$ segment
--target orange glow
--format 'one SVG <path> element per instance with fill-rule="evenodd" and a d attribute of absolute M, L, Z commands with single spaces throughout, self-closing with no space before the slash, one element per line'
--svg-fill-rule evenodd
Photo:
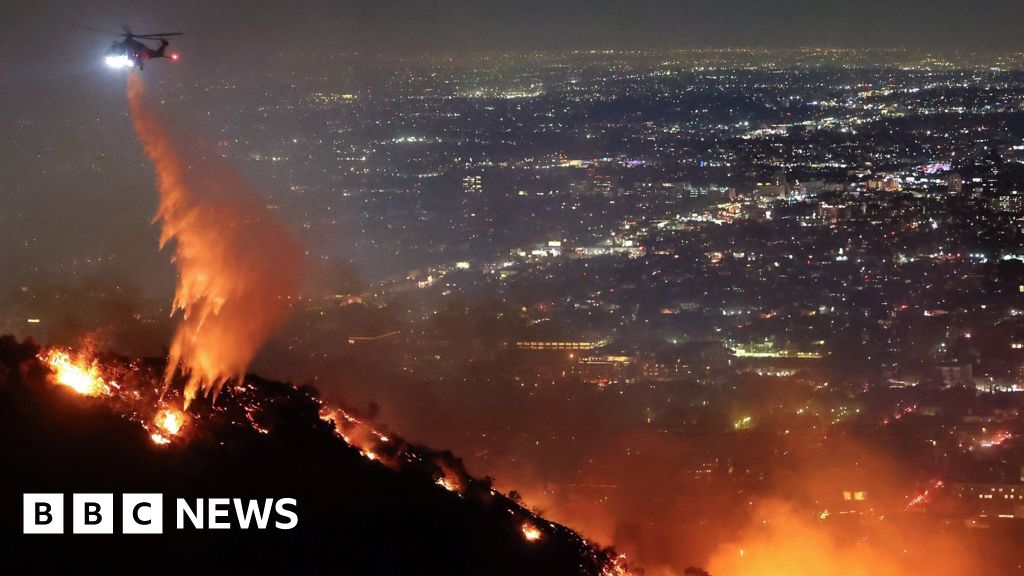
<path fill-rule="evenodd" d="M 537 527 L 533 525 L 528 522 L 524 522 L 522 526 L 522 531 L 523 535 L 526 540 L 531 542 L 536 541 L 541 539 L 542 535 L 541 531 Z"/>
<path fill-rule="evenodd" d="M 986 572 L 978 566 L 978 559 L 959 541 L 944 535 L 927 533 L 909 534 L 899 527 L 883 522 L 861 526 L 866 532 L 855 535 L 842 529 L 828 530 L 810 514 L 806 514 L 781 501 L 766 501 L 757 508 L 749 526 L 742 530 L 737 540 L 720 546 L 706 566 L 708 572 L 717 576 L 778 576 L 798 574 L 853 576 L 901 576 L 907 574 L 927 574 L 943 576 Z"/>
<path fill-rule="evenodd" d="M 619 554 L 609 563 L 602 568 L 601 576 L 629 576 L 632 574 L 627 567 L 627 559 L 625 554 Z"/>
<path fill-rule="evenodd" d="M 193 143 L 180 141 L 145 103 L 141 76 L 133 74 L 128 77 L 128 94 L 132 120 L 138 137 L 155 170 L 160 199 L 156 219 L 162 226 L 160 244 L 162 248 L 174 241 L 173 261 L 179 273 L 172 311 L 183 315 L 171 343 L 165 382 L 169 384 L 179 369 L 186 378 L 184 407 L 201 391 L 216 397 L 226 382 L 242 379 L 255 354 L 288 313 L 290 300 L 298 293 L 302 253 L 298 245 L 267 208 L 265 197 L 250 186 L 215 154 L 202 154 Z"/>
<path fill-rule="evenodd" d="M 50 350 L 41 358 L 50 368 L 54 374 L 54 379 L 57 383 L 68 387 L 80 394 L 86 396 L 101 396 L 110 393 L 107 384 L 100 375 L 99 367 L 95 361 L 89 361 L 81 357 L 74 359 L 66 352 L 58 350 Z"/>
<path fill-rule="evenodd" d="M 165 445 L 170 443 L 170 439 L 167 437 L 159 433 L 152 433 L 150 436 L 153 442 L 159 445 Z"/>
<path fill-rule="evenodd" d="M 791 508 L 781 503 L 769 503 L 759 510 L 760 521 L 755 523 L 739 542 L 723 545 L 710 561 L 708 571 L 716 576 L 780 576 L 790 574 L 866 575 L 895 576 L 902 573 L 899 566 L 884 555 L 855 542 L 838 542 L 828 537 Z"/>
<path fill-rule="evenodd" d="M 381 462 L 390 466 L 395 464 L 392 460 L 382 457 L 381 448 L 390 441 L 389 437 L 374 429 L 366 423 L 352 416 L 340 409 L 323 406 L 320 412 L 320 420 L 334 424 L 334 433 L 349 445 L 358 450 L 361 455 L 369 460 Z"/>
<path fill-rule="evenodd" d="M 461 496 L 466 488 L 466 478 L 459 472 L 453 469 L 443 462 L 437 461 L 436 462 L 440 468 L 440 476 L 435 479 L 436 484 L 451 492 Z"/>
<path fill-rule="evenodd" d="M 929 502 L 933 493 L 939 489 L 943 488 L 944 484 L 942 480 L 935 480 L 922 492 L 914 496 L 908 503 L 905 509 L 910 510 L 921 505 Z"/>
<path fill-rule="evenodd" d="M 437 479 L 435 483 L 440 486 L 451 492 L 456 493 L 461 493 L 461 486 L 457 479 L 453 477 L 442 476 Z"/>
<path fill-rule="evenodd" d="M 983 448 L 991 448 L 1000 446 L 1008 440 L 1013 438 L 1012 434 L 1006 431 L 999 431 L 991 437 L 979 442 L 979 446 Z"/>
<path fill-rule="evenodd" d="M 158 413 L 156 420 L 156 425 L 163 431 L 173 436 L 177 434 L 182 428 L 185 422 L 185 416 L 182 412 L 172 408 L 167 408 Z"/>
<path fill-rule="evenodd" d="M 165 445 L 170 443 L 174 437 L 180 433 L 184 426 L 187 420 L 187 415 L 181 411 L 171 407 L 167 407 L 160 410 L 154 418 L 153 423 L 156 429 L 150 435 L 151 440 L 158 445 Z"/>

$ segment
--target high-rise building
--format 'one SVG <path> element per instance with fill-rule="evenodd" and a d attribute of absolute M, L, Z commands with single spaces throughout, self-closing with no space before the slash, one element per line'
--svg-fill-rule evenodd
<path fill-rule="evenodd" d="M 958 172 L 952 172 L 946 178 L 947 188 L 950 193 L 955 194 L 960 194 L 963 190 L 963 178 Z"/>
<path fill-rule="evenodd" d="M 756 182 L 755 195 L 758 199 L 765 200 L 784 199 L 790 197 L 791 188 L 786 174 L 784 170 L 778 170 L 770 177 Z"/>
<path fill-rule="evenodd" d="M 463 205 L 463 215 L 467 218 L 474 218 L 478 216 L 482 210 L 483 184 L 481 175 L 467 175 L 462 179 Z"/>

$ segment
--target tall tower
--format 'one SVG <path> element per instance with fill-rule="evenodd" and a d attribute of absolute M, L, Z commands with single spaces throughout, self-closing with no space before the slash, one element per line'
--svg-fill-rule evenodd
<path fill-rule="evenodd" d="M 481 175 L 466 175 L 462 181 L 462 221 L 463 227 L 471 240 L 487 235 L 490 222 L 487 216 L 487 205 L 484 193 L 483 179 Z"/>
<path fill-rule="evenodd" d="M 462 187 L 463 197 L 462 201 L 464 218 L 468 221 L 481 217 L 483 193 L 483 187 L 482 176 L 478 175 L 466 175 L 462 181 Z"/>

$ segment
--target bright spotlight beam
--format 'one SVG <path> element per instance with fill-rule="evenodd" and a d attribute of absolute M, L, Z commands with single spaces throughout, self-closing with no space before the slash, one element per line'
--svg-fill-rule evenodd
<path fill-rule="evenodd" d="M 134 62 L 126 55 L 120 54 L 122 55 L 110 55 L 105 58 L 105 62 L 107 66 L 115 69 L 124 68 L 129 68 L 133 66 Z"/>

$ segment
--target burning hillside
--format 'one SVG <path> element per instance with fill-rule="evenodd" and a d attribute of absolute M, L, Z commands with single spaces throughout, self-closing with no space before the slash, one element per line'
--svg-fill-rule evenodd
<path fill-rule="evenodd" d="M 180 410 L 179 385 L 162 397 L 162 360 L 131 361 L 108 355 L 85 356 L 69 351 L 44 349 L 6 337 L 0 340 L 0 419 L 8 431 L 0 441 L 0 457 L 10 465 L 2 480 L 8 499 L 27 492 L 153 492 L 186 497 L 236 496 L 297 498 L 301 522 L 291 531 L 171 532 L 127 544 L 123 537 L 66 539 L 66 553 L 32 560 L 71 570 L 86 556 L 112 570 L 150 565 L 239 570 L 245 567 L 322 571 L 335 566 L 347 573 L 552 574 L 623 574 L 622 559 L 589 543 L 567 528 L 550 522 L 491 488 L 489 481 L 470 477 L 453 454 L 428 450 L 375 429 L 355 415 L 322 402 L 314 390 L 249 377 L 226 388 L 217 402 L 196 401 L 185 411 Z M 41 540 L 13 539 L 21 531 L 17 515 L 7 515 L 3 528 L 6 543 L 18 542 L 8 553 L 30 557 Z M 21 502 L 11 502 L 4 509 L 18 510 Z"/>

